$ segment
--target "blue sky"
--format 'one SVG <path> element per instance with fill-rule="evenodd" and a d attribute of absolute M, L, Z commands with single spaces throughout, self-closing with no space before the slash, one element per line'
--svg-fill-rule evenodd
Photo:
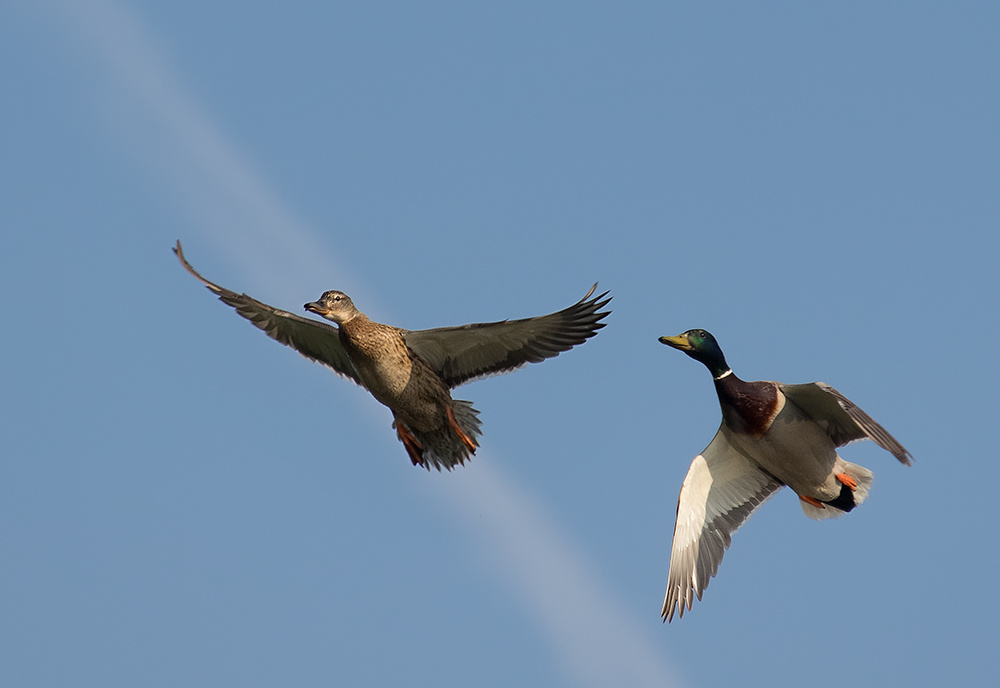
<path fill-rule="evenodd" d="M 1000 482 L 994 443 L 1000 190 L 999 10 L 990 3 L 765 3 L 394 3 L 72 2 L 8 2 L 0 12 L 0 65 L 6 105 L 0 110 L 0 283 L 5 291 L 0 502 L 0 674 L 20 686 L 333 685 L 619 686 L 840 685 L 971 685 L 989 680 L 998 606 L 992 486 Z M 705 369 L 655 340 L 694 326 L 714 331 L 740 377 L 800 382 L 824 379 L 865 408 L 913 452 L 915 465 L 905 469 L 870 442 L 841 451 L 877 474 L 870 500 L 840 521 L 813 523 L 786 490 L 770 501 L 739 533 L 704 598 L 682 621 L 659 622 L 676 498 L 686 468 L 719 426 L 718 404 Z M 553 360 L 458 390 L 483 413 L 483 445 L 472 464 L 446 475 L 414 469 L 391 430 L 389 413 L 363 391 L 262 336 L 183 272 L 169 250 L 178 237 L 196 268 L 225 286 L 293 311 L 328 288 L 343 289 L 374 319 L 413 329 L 537 315 L 574 303 L 595 280 L 614 294 L 609 325 L 585 345 Z"/>

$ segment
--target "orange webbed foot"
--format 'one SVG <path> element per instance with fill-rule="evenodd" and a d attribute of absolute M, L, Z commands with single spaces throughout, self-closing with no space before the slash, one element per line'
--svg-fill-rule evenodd
<path fill-rule="evenodd" d="M 449 404 L 446 408 L 446 414 L 449 425 L 455 432 L 466 447 L 474 454 L 476 450 L 477 446 L 473 441 L 462 429 L 456 421 L 452 407 Z"/>
<path fill-rule="evenodd" d="M 825 509 L 826 507 L 823 503 L 816 499 L 812 497 L 807 496 L 799 495 L 799 499 L 817 508 L 821 509 Z"/>
<path fill-rule="evenodd" d="M 413 465 L 427 466 L 422 456 L 423 446 L 405 426 L 403 423 L 397 421 L 396 426 L 398 437 L 403 444 Z"/>
<path fill-rule="evenodd" d="M 853 478 L 848 475 L 844 473 L 839 473 L 835 475 L 836 479 L 844 485 L 853 491 L 857 489 L 857 482 Z"/>

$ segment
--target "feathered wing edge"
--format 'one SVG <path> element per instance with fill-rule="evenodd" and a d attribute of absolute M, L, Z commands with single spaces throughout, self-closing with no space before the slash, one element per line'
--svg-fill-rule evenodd
<path fill-rule="evenodd" d="M 331 368 L 337 373 L 363 386 L 361 381 L 346 351 L 340 343 L 338 328 L 329 324 L 306 318 L 272 307 L 245 294 L 239 294 L 209 281 L 196 271 L 185 258 L 179 239 L 173 250 L 184 268 L 228 305 L 234 308 L 236 312 L 276 341 L 292 348 L 307 358 Z"/>
<path fill-rule="evenodd" d="M 683 617 L 685 609 L 690 610 L 695 598 L 700 600 L 711 579 L 716 573 L 733 534 L 769 497 L 782 487 L 782 483 L 735 450 L 721 428 L 708 447 L 694 459 L 685 478 L 678 501 L 667 585 L 661 616 L 665 622 L 671 621 L 676 610 Z"/>
<path fill-rule="evenodd" d="M 599 312 L 611 299 L 606 292 L 591 298 L 596 288 L 596 283 L 581 300 L 572 306 L 552 314 L 519 320 L 511 320 L 423 330 L 404 331 L 404 339 L 411 350 L 430 365 L 451 388 L 473 380 L 492 375 L 511 371 L 528 363 L 543 361 L 584 342 L 606 325 L 601 322 L 611 311 Z"/>
<path fill-rule="evenodd" d="M 782 392 L 804 410 L 816 421 L 824 426 L 837 447 L 859 440 L 871 439 L 905 465 L 911 465 L 912 456 L 888 431 L 863 410 L 836 389 L 823 382 L 793 385 L 780 385 Z"/>

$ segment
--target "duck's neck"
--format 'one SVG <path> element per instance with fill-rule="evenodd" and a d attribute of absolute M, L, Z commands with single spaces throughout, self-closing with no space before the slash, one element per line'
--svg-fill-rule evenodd
<path fill-rule="evenodd" d="M 347 317 L 341 320 L 340 325 L 342 327 L 346 325 L 349 327 L 365 323 L 369 319 L 362 313 L 358 312 L 354 312 Z"/>
<path fill-rule="evenodd" d="M 724 371 L 718 372 L 712 372 L 714 382 L 719 382 L 725 378 L 733 375 L 731 368 L 726 367 Z"/>
<path fill-rule="evenodd" d="M 368 335 L 372 329 L 370 326 L 371 322 L 364 314 L 358 313 L 339 323 L 339 333 L 342 340 L 358 341 Z"/>
<path fill-rule="evenodd" d="M 732 371 L 721 352 L 721 350 L 714 355 L 709 357 L 700 358 L 701 362 L 706 366 L 715 381 L 718 381 L 733 375 Z"/>
<path fill-rule="evenodd" d="M 715 385 L 725 423 L 732 431 L 754 435 L 762 435 L 767 430 L 779 409 L 777 390 L 773 383 L 765 382 L 747 382 L 737 377 L 730 369 L 715 376 Z"/>
<path fill-rule="evenodd" d="M 727 368 L 718 372 L 713 372 L 713 377 L 714 385 L 721 401 L 724 405 L 735 397 L 739 396 L 741 391 L 747 383 L 734 374 L 731 369 Z"/>

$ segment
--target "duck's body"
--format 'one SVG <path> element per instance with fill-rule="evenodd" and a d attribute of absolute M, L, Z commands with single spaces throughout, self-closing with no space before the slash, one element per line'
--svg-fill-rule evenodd
<path fill-rule="evenodd" d="M 478 413 L 468 401 L 453 399 L 449 388 L 424 360 L 414 354 L 406 344 L 404 330 L 375 322 L 361 313 L 339 325 L 339 338 L 353 365 L 363 386 L 380 402 L 392 411 L 398 435 L 414 464 L 450 467 L 474 454 L 480 429 Z"/>
<path fill-rule="evenodd" d="M 788 486 L 800 496 L 823 502 L 839 499 L 843 485 L 835 476 L 859 468 L 838 457 L 836 446 L 830 436 L 808 411 L 798 404 L 805 402 L 801 393 L 797 404 L 792 386 L 769 381 L 746 382 L 731 374 L 716 383 L 723 415 L 722 431 L 730 446 L 753 459 L 763 470 Z M 799 392 L 815 385 L 799 385 Z M 809 512 L 810 516 L 816 517 L 815 512 Z"/>
<path fill-rule="evenodd" d="M 289 313 L 216 285 L 203 277 L 186 261 L 179 242 L 174 250 L 184 267 L 223 301 L 274 339 L 368 389 L 374 397 L 392 411 L 397 433 L 414 465 L 451 469 L 475 453 L 481 428 L 478 413 L 468 401 L 451 399 L 451 389 L 474 379 L 508 371 L 555 356 L 590 338 L 605 324 L 600 322 L 608 313 L 598 311 L 611 300 L 606 293 L 591 299 L 596 286 L 579 302 L 561 311 L 536 318 L 411 331 L 376 322 L 358 310 L 348 296 L 338 291 L 326 291 L 318 301 L 305 304 L 305 309 L 333 322 L 335 326 Z"/>
<path fill-rule="evenodd" d="M 363 314 L 339 326 L 339 338 L 353 365 L 363 386 L 379 401 L 404 418 L 404 422 L 423 429 L 434 429 L 443 413 L 442 401 L 450 399 L 450 390 L 421 359 L 415 357 L 406 345 L 402 332 L 397 328 L 372 321 Z"/>
<path fill-rule="evenodd" d="M 670 621 L 675 611 L 690 610 L 695 596 L 700 599 L 731 541 L 731 536 L 770 495 L 787 484 L 800 498 L 804 513 L 814 519 L 837 517 L 852 510 L 866 499 L 874 475 L 867 469 L 840 458 L 837 448 L 855 440 L 871 438 L 905 464 L 910 464 L 909 453 L 871 417 L 830 386 L 820 382 L 792 385 L 768 381 L 743 381 L 731 371 L 714 337 L 703 330 L 692 330 L 676 337 L 660 337 L 661 342 L 681 350 L 705 364 L 713 376 L 723 416 L 721 427 L 708 447 L 693 461 L 683 485 L 678 504 L 667 590 L 661 616 Z"/>

